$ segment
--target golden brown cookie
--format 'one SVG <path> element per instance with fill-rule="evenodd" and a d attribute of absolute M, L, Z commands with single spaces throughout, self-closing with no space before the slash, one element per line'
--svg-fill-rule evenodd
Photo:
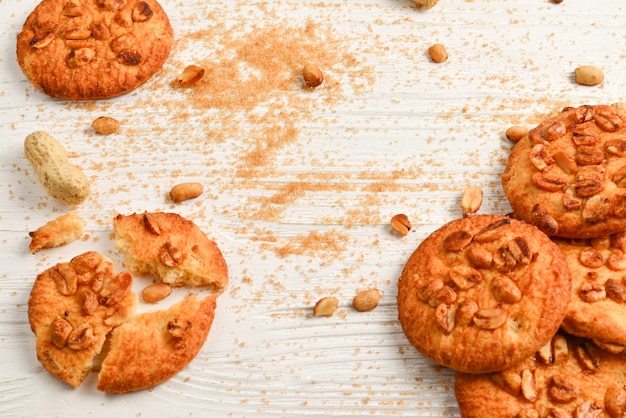
<path fill-rule="evenodd" d="M 409 341 L 425 356 L 447 367 L 469 373 L 483 373 L 501 370 L 522 361 L 551 339 L 563 320 L 571 291 L 571 279 L 565 260 L 557 245 L 538 229 L 521 221 L 494 215 L 474 215 L 452 221 L 430 234 L 418 247 L 406 263 L 398 284 L 398 306 L 400 323 Z"/>
<path fill-rule="evenodd" d="M 75 212 L 69 212 L 48 222 L 34 231 L 28 234 L 32 238 L 29 247 L 29 251 L 34 253 L 44 249 L 53 248 L 65 245 L 79 238 L 83 235 L 83 231 L 85 223 Z"/>
<path fill-rule="evenodd" d="M 557 334 L 551 343 L 547 345 L 539 352 L 514 367 L 501 372 L 480 375 L 456 373 L 455 393 L 462 417 L 469 418 L 497 417 L 502 418 L 586 417 L 591 418 L 622 418 L 626 412 L 626 362 L 623 355 L 612 354 L 600 349 L 588 340 Z"/>
<path fill-rule="evenodd" d="M 596 238 L 626 230 L 626 111 L 621 107 L 604 105 L 586 106 L 568 108 L 543 122 L 529 132 L 528 136 L 516 143 L 510 155 L 502 180 L 505 193 L 516 216 L 540 228 L 548 235 L 570 238 Z"/>
<path fill-rule="evenodd" d="M 28 304 L 28 316 L 31 328 L 36 337 L 36 349 L 37 357 L 44 368 L 53 375 L 74 387 L 78 387 L 92 369 L 94 357 L 99 354 L 110 330 L 127 320 L 131 316 L 138 299 L 131 289 L 133 278 L 129 272 L 123 272 L 116 275 L 112 261 L 96 252 L 88 252 L 74 258 L 68 263 L 60 263 L 46 270 L 37 277 L 32 288 Z"/>
<path fill-rule="evenodd" d="M 599 345 L 610 351 L 617 352 L 622 351 L 626 345 L 626 233 L 618 233 L 609 237 L 586 240 L 555 239 L 566 259 L 572 278 L 572 295 L 562 327 L 568 333 L 592 339 Z"/>
<path fill-rule="evenodd" d="M 139 315 L 113 330 L 110 341 L 110 346 L 98 376 L 98 390 L 105 392 L 122 393 L 150 388 L 169 379 L 187 366 L 200 350 L 205 342 L 213 321 L 216 304 L 215 294 L 200 300 L 193 293 L 168 309 Z"/>
<path fill-rule="evenodd" d="M 38 89 L 53 97 L 75 100 L 111 98 L 128 92 L 143 84 L 161 67 L 168 57 L 173 44 L 173 31 L 167 15 L 156 0 L 43 0 L 29 16 L 17 38 L 17 61 L 26 76 Z"/>
<path fill-rule="evenodd" d="M 114 218 L 114 229 L 116 241 L 116 247 L 124 252 L 126 257 L 124 263 L 135 275 L 152 275 L 173 286 L 211 286 L 220 291 L 224 289 L 228 282 L 228 271 L 226 263 L 216 243 L 208 238 L 204 232 L 192 222 L 174 213 L 157 212 L 127 215 L 119 215 Z"/>

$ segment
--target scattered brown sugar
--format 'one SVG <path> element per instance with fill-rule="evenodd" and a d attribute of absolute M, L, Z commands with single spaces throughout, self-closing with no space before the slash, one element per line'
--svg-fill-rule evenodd
<path fill-rule="evenodd" d="M 298 158 L 298 149 L 304 147 L 301 128 L 350 98 L 367 93 L 375 83 L 375 72 L 367 65 L 353 46 L 359 44 L 343 35 L 339 36 L 329 24 L 320 23 L 311 19 L 300 25 L 275 16 L 266 9 L 263 26 L 248 22 L 234 25 L 221 19 L 220 11 L 210 11 L 204 20 L 211 23 L 210 27 L 197 28 L 190 16 L 187 27 L 194 28 L 177 32 L 175 50 L 159 75 L 146 86 L 152 94 L 138 96 L 126 104 L 118 103 L 117 110 L 131 115 L 136 108 L 144 109 L 145 121 L 126 121 L 125 143 L 121 143 L 114 156 L 105 151 L 97 161 L 97 168 L 106 171 L 131 170 L 135 153 L 155 155 L 154 161 L 143 163 L 155 165 L 150 176 L 159 179 L 193 175 L 229 179 L 208 189 L 205 198 L 226 193 L 242 193 L 242 205 L 229 212 L 241 219 L 279 221 L 286 208 L 311 192 L 322 190 L 327 180 L 313 172 L 289 181 L 271 181 L 282 176 L 280 157 Z M 171 150 L 183 150 L 206 160 L 199 170 L 183 160 L 176 173 L 161 169 L 159 162 L 164 146 Z M 306 87 L 301 69 L 308 61 L 324 69 L 324 83 L 314 89 Z M 184 88 L 176 80 L 191 63 L 204 71 L 203 76 Z M 92 112 L 100 112 L 117 108 L 108 102 L 100 103 L 74 103 L 67 106 Z M 230 149 L 228 162 L 212 160 L 214 147 Z M 335 191 L 345 187 L 345 179 L 335 178 L 331 185 Z M 130 187 L 109 190 L 108 193 L 130 193 Z M 270 191 L 271 197 L 266 193 L 254 193 L 255 189 Z M 128 112 L 123 112 L 122 106 L 129 106 Z"/>
<path fill-rule="evenodd" d="M 373 125 L 355 126 L 345 122 L 336 110 L 358 105 L 368 106 L 367 99 L 385 72 L 368 64 L 367 57 L 388 55 L 387 42 L 376 30 L 375 25 L 369 28 L 370 42 L 363 42 L 361 34 L 340 33 L 327 21 L 310 18 L 300 23 L 276 15 L 268 5 L 260 5 L 258 11 L 263 17 L 253 21 L 242 15 L 240 21 L 225 20 L 219 5 L 202 11 L 202 25 L 198 24 L 198 16 L 183 17 L 179 22 L 174 52 L 162 69 L 144 88 L 149 94 L 135 94 L 128 100 L 75 103 L 66 105 L 88 113 L 136 115 L 136 109 L 141 109 L 141 121 L 130 115 L 120 121 L 126 126 L 113 155 L 94 137 L 90 141 L 101 153 L 91 160 L 92 167 L 105 172 L 123 172 L 117 176 L 124 180 L 105 192 L 117 195 L 120 206 L 138 207 L 137 189 L 145 190 L 147 200 L 156 194 L 163 200 L 172 178 L 199 177 L 210 180 L 193 216 L 216 212 L 240 221 L 229 224 L 233 232 L 251 240 L 250 227 L 271 229 L 276 223 L 299 222 L 308 208 L 321 202 L 328 209 L 305 221 L 320 227 L 336 224 L 340 230 L 356 226 L 387 224 L 395 209 L 410 207 L 418 194 L 458 191 L 458 186 L 448 171 L 432 169 L 445 164 L 434 155 L 420 153 L 418 144 L 407 151 L 407 157 L 391 170 L 381 169 L 376 156 L 364 156 L 362 161 L 337 161 L 331 149 L 313 157 L 317 130 L 325 138 L 332 132 L 332 140 L 324 140 L 323 146 L 334 146 L 333 141 L 358 144 L 379 131 L 388 139 L 396 121 L 381 129 Z M 436 122 L 449 126 L 444 136 L 420 137 L 419 141 L 445 149 L 445 142 L 461 136 L 463 123 L 492 125 L 494 111 L 503 116 L 502 125 L 518 124 L 533 125 L 531 121 L 508 109 L 528 108 L 539 100 L 526 98 L 494 100 L 486 95 L 481 101 L 469 101 L 434 116 Z M 283 256 L 305 252 L 303 237 L 285 237 L 284 232 L 259 230 L 257 236 L 272 236 L 275 243 L 259 239 L 260 247 Z M 323 71 L 324 82 L 315 88 L 306 87 L 302 73 L 303 65 L 313 62 Z M 174 81 L 191 63 L 204 70 L 204 75 L 192 85 L 182 88 Z M 479 165 L 478 177 L 494 167 L 486 166 L 480 154 L 470 153 L 463 164 L 473 171 Z M 398 52 L 412 62 L 423 62 L 423 49 L 411 48 Z M 490 85 L 509 84 L 516 80 L 504 76 L 487 80 Z M 310 248 L 307 255 L 331 258 L 333 252 Z M 417 225 L 430 214 L 430 210 L 409 214 Z M 194 155 L 192 161 L 183 161 L 174 170 L 169 159 Z M 148 173 L 158 186 L 146 189 L 147 181 L 134 173 Z M 448 76 L 437 79 L 443 89 L 449 88 L 453 80 Z M 136 170 L 136 155 L 154 155 L 154 159 L 140 159 L 143 166 Z M 401 98 L 390 97 L 388 106 L 401 106 Z M 502 164 L 502 156 L 498 153 L 488 164 Z M 417 86 L 424 81 L 417 78 L 413 81 Z M 76 123 L 83 130 L 85 120 Z M 317 8 L 329 7 L 320 3 Z"/>
<path fill-rule="evenodd" d="M 274 250 L 279 256 L 284 257 L 291 255 L 301 255 L 314 256 L 322 258 L 328 254 L 338 255 L 345 251 L 350 239 L 348 234 L 340 232 L 336 230 L 332 230 L 323 233 L 316 231 L 312 231 L 306 235 L 300 235 L 292 239 L 290 239 L 288 243 L 276 246 Z"/>
<path fill-rule="evenodd" d="M 298 139 L 302 120 L 315 117 L 315 108 L 320 105 L 331 107 L 346 98 L 346 87 L 356 90 L 362 87 L 355 83 L 347 87 L 337 81 L 349 72 L 351 81 L 356 76 L 362 80 L 371 79 L 371 74 L 334 34 L 330 29 L 309 20 L 303 28 L 278 23 L 270 27 L 255 27 L 246 33 L 226 28 L 225 24 L 217 24 L 218 27 L 182 34 L 177 49 L 203 51 L 208 57 L 196 57 L 197 64 L 206 70 L 206 74 L 193 88 L 184 90 L 185 100 L 179 103 L 169 103 L 175 108 L 174 118 L 182 117 L 181 124 L 187 120 L 186 111 L 180 116 L 179 108 L 212 109 L 199 121 L 206 129 L 206 136 L 215 141 L 225 141 L 234 136 L 250 143 L 251 147 L 239 160 L 237 176 L 253 178 L 262 173 L 266 176 L 277 152 Z M 302 67 L 309 61 L 314 61 L 327 70 L 326 82 L 314 91 L 304 87 Z M 241 131 L 249 131 L 247 138 L 241 138 Z M 176 66 L 183 67 L 182 63 L 173 62 Z M 216 49 L 208 45 L 221 45 Z M 210 129 L 218 124 L 219 129 Z"/>

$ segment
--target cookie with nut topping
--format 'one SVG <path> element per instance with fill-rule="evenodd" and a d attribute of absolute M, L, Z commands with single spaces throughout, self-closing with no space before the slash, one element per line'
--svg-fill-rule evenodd
<path fill-rule="evenodd" d="M 574 335 L 591 339 L 598 345 L 612 352 L 622 352 L 626 346 L 626 233 L 622 232 L 606 237 L 587 240 L 555 239 L 566 259 L 572 278 L 572 296 L 562 327 L 567 332 Z"/>
<path fill-rule="evenodd" d="M 461 373 L 457 372 L 455 378 L 455 394 L 462 417 L 540 418 L 545 417 L 599 417 L 614 418 L 623 417 L 626 413 L 626 362 L 623 354 L 612 354 L 597 347 L 590 340 L 582 339 L 563 334 L 556 334 L 553 340 L 536 353 L 517 365 L 504 371 L 480 375 Z"/>
<path fill-rule="evenodd" d="M 72 100 L 105 99 L 128 93 L 143 84 L 159 70 L 168 57 L 174 41 L 173 30 L 166 13 L 156 0 L 43 0 L 27 18 L 17 38 L 17 61 L 26 77 L 40 90 L 52 97 Z"/>
<path fill-rule="evenodd" d="M 195 294 L 191 294 L 165 310 L 144 313 L 136 316 L 112 331 L 108 353 L 104 359 L 98 375 L 98 390 L 111 393 L 124 393 L 153 387 L 169 379 L 187 366 L 196 356 L 205 342 L 210 330 L 214 317 L 217 297 L 213 295 L 200 299 Z"/>
<path fill-rule="evenodd" d="M 69 262 L 60 263 L 47 269 L 36 278 L 31 291 L 28 303 L 28 317 L 31 329 L 36 337 L 36 348 L 37 358 L 45 369 L 59 379 L 77 388 L 87 376 L 94 366 L 94 357 L 100 353 L 105 342 L 107 335 L 112 329 L 130 318 L 137 303 L 137 298 L 131 289 L 133 278 L 131 274 L 127 272 L 116 274 L 113 262 L 105 256 L 93 251 L 76 256 Z"/>
<path fill-rule="evenodd" d="M 193 222 L 177 214 L 160 212 L 149 213 L 127 215 L 118 215 L 114 218 L 115 246 L 125 254 L 124 264 L 134 275 L 151 275 L 172 286 L 211 286 L 218 291 L 224 290 L 228 282 L 228 268 L 221 252 L 216 243 L 212 240 Z"/>
<path fill-rule="evenodd" d="M 622 107 L 605 105 L 586 105 L 575 108 L 567 108 L 558 114 L 543 121 L 514 146 L 502 177 L 504 191 L 516 216 L 540 228 L 548 235 L 569 238 L 597 238 L 626 230 L 626 113 Z"/>
<path fill-rule="evenodd" d="M 469 373 L 486 373 L 502 370 L 522 361 L 544 345 L 555 334 L 564 318 L 571 291 L 571 278 L 566 262 L 557 245 L 545 234 L 535 227 L 521 221 L 498 215 L 471 215 L 452 221 L 430 234 L 408 259 L 398 283 L 398 309 L 401 326 L 409 341 L 425 356 L 449 368 Z"/>

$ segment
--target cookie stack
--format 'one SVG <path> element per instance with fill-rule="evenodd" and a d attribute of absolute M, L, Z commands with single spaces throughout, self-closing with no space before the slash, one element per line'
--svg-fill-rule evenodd
<path fill-rule="evenodd" d="M 472 215 L 448 223 L 425 239 L 408 260 L 398 285 L 399 320 L 409 341 L 425 356 L 456 371 L 455 393 L 463 417 L 623 417 L 626 413 L 626 283 L 626 113 L 620 106 L 585 106 L 566 109 L 542 122 L 514 146 L 502 178 L 504 190 L 513 210 L 512 216 Z"/>

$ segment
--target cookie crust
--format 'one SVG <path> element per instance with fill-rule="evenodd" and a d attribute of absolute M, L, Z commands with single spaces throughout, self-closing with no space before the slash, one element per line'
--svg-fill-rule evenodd
<path fill-rule="evenodd" d="M 504 369 L 522 361 L 551 339 L 561 323 L 570 297 L 571 279 L 563 256 L 557 246 L 543 233 L 531 225 L 502 216 L 490 215 L 475 215 L 450 222 L 428 236 L 410 257 L 404 268 L 398 284 L 398 302 L 399 320 L 409 341 L 425 356 L 447 367 L 469 373 L 485 373 Z"/>
<path fill-rule="evenodd" d="M 514 146 L 502 177 L 504 191 L 516 216 L 540 228 L 548 235 L 569 238 L 593 238 L 606 236 L 626 229 L 626 113 L 620 105 L 585 105 L 575 108 L 568 108 L 541 123 Z"/>
<path fill-rule="evenodd" d="M 27 78 L 40 90 L 51 97 L 74 100 L 106 99 L 127 93 L 146 82 L 163 64 L 169 56 L 175 38 L 168 16 L 156 0 L 43 0 L 27 18 L 17 38 L 16 52 L 18 64 Z"/>

